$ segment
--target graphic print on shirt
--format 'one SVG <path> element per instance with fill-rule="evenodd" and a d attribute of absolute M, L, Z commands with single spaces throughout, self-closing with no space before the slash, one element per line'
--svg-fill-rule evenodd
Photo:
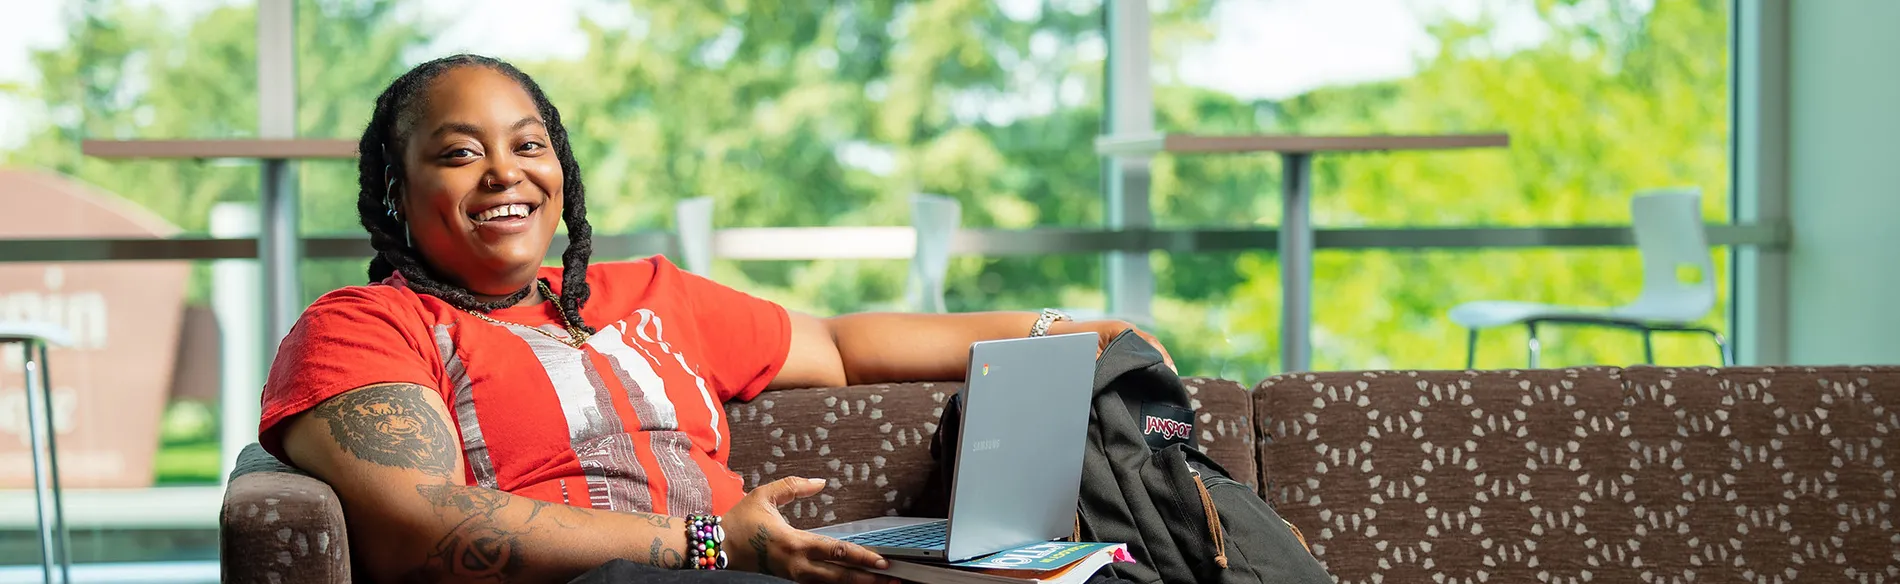
<path fill-rule="evenodd" d="M 456 351 L 449 324 L 438 324 L 432 327 L 433 337 L 444 366 L 445 373 L 452 388 L 452 401 L 450 405 L 457 423 L 466 462 L 478 485 L 492 489 L 499 488 L 495 470 L 480 427 L 473 398 L 472 385 L 465 365 Z"/>
<path fill-rule="evenodd" d="M 639 463 L 631 437 L 626 432 L 613 406 L 611 393 L 582 351 L 520 325 L 508 325 L 507 329 L 528 344 L 547 374 L 566 420 L 571 444 L 587 481 L 590 506 L 597 509 L 626 510 L 651 510 L 653 506 L 644 467 Z"/>
<path fill-rule="evenodd" d="M 714 438 L 711 452 L 719 452 L 723 447 L 723 437 L 718 430 L 721 417 L 723 413 L 706 386 L 705 380 L 687 363 L 684 356 L 673 351 L 670 345 L 664 341 L 664 332 L 663 321 L 651 310 L 643 308 L 636 311 L 640 318 L 640 322 L 634 332 L 643 343 L 657 344 L 662 352 L 672 357 L 681 369 L 692 377 L 706 409 Z M 662 362 L 643 346 L 642 350 L 657 363 Z"/>
<path fill-rule="evenodd" d="M 691 437 L 681 430 L 676 409 L 655 366 L 665 367 L 665 363 L 652 358 L 644 347 L 637 348 L 627 345 L 626 322 L 620 321 L 602 329 L 590 338 L 588 346 L 605 356 L 623 388 L 651 444 L 652 453 L 667 481 L 666 489 L 667 513 L 675 515 L 709 511 L 711 507 L 711 488 L 703 471 L 693 459 Z"/>

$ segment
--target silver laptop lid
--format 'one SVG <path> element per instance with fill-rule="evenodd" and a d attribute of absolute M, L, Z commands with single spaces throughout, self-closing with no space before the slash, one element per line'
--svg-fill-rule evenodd
<path fill-rule="evenodd" d="M 1096 356 L 1101 337 L 1094 333 L 1075 334 L 979 342 L 972 345 L 967 384 L 962 392 L 963 412 L 952 494 L 946 555 L 952 562 L 1020 545 L 1063 537 L 1072 533 L 1080 483 Z"/>

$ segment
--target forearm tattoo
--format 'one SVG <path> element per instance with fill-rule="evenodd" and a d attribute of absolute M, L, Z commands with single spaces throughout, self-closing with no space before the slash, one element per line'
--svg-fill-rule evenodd
<path fill-rule="evenodd" d="M 457 456 L 457 441 L 443 417 L 430 406 L 423 396 L 430 389 L 410 384 L 397 384 L 364 388 L 329 399 L 312 410 L 315 416 L 328 422 L 332 437 L 345 451 L 362 460 L 388 467 L 420 470 L 433 476 L 452 478 Z"/>
<path fill-rule="evenodd" d="M 459 514 L 463 517 L 435 545 L 429 553 L 424 564 L 411 573 L 407 580 L 415 582 L 507 582 L 525 569 L 520 537 L 534 530 L 531 518 L 517 526 L 506 525 L 500 516 L 502 510 L 518 499 L 504 493 L 484 488 L 458 485 L 417 485 L 417 492 L 437 507 L 447 519 Z"/>
<path fill-rule="evenodd" d="M 669 569 L 682 569 L 688 567 L 680 550 L 666 547 L 663 538 L 655 537 L 651 544 L 647 561 L 648 565 Z"/>

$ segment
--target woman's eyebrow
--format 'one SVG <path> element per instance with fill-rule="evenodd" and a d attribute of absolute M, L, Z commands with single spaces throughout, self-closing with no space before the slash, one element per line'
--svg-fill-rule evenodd
<path fill-rule="evenodd" d="M 527 116 L 516 122 L 510 127 L 510 131 L 518 131 L 532 125 L 541 125 L 545 128 L 545 124 L 537 117 L 533 116 Z"/>
<path fill-rule="evenodd" d="M 477 136 L 482 133 L 480 127 L 474 124 L 463 122 L 445 122 L 434 130 L 431 134 L 432 137 L 441 137 L 448 134 L 455 133 L 466 134 L 472 136 Z"/>
<path fill-rule="evenodd" d="M 439 137 L 453 133 L 458 133 L 473 136 L 478 136 L 482 134 L 481 127 L 475 124 L 464 122 L 453 122 L 446 122 L 439 126 L 431 133 L 432 137 Z M 539 125 L 545 127 L 544 123 L 536 116 L 527 116 L 512 124 L 509 128 L 510 132 L 518 131 L 529 126 Z"/>

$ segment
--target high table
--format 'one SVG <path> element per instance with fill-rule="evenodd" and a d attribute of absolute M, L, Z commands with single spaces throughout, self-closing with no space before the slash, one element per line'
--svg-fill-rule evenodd
<path fill-rule="evenodd" d="M 263 316 L 273 341 L 287 332 L 302 309 L 293 301 L 298 291 L 296 276 L 298 235 L 297 208 L 289 166 L 290 161 L 304 159 L 347 159 L 356 157 L 356 141 L 341 139 L 292 139 L 162 140 L 84 140 L 81 151 L 88 156 L 106 159 L 205 159 L 224 158 L 261 160 L 263 172 L 260 199 L 259 260 L 265 272 L 264 287 L 270 303 Z"/>
<path fill-rule="evenodd" d="M 236 340 L 250 336 L 225 332 L 226 345 L 222 350 L 227 364 L 243 358 L 254 361 L 245 366 L 268 367 L 270 350 L 289 330 L 304 308 L 300 303 L 298 209 L 289 162 L 294 160 L 315 159 L 348 159 L 357 157 L 357 142 L 353 140 L 295 138 L 283 139 L 164 140 L 83 140 L 82 151 L 87 156 L 105 159 L 256 159 L 262 162 L 262 179 L 256 236 L 264 302 L 263 325 L 253 330 L 263 335 L 261 360 L 254 351 L 259 348 L 236 346 Z M 235 383 L 227 378 L 221 391 L 222 409 L 221 439 L 223 471 L 228 471 L 240 447 L 256 440 L 255 430 L 258 417 L 258 392 L 263 379 Z"/>
<path fill-rule="evenodd" d="M 71 583 L 70 568 L 72 561 L 60 490 L 50 378 L 47 369 L 48 345 L 71 345 L 71 336 L 67 329 L 45 322 L 0 322 L 0 344 L 20 344 L 23 349 L 24 391 L 26 399 L 33 473 L 38 537 L 45 582 Z"/>
<path fill-rule="evenodd" d="M 1456 149 L 1508 147 L 1508 135 L 1498 134 L 1326 136 L 1276 135 L 1245 135 L 1213 136 L 1170 134 L 1103 136 L 1096 140 L 1096 152 L 1101 155 L 1129 158 L 1146 158 L 1161 154 L 1207 154 L 1278 153 L 1283 161 L 1282 226 L 1277 230 L 1283 292 L 1282 341 L 1282 370 L 1288 372 L 1309 370 L 1311 353 L 1310 344 L 1312 264 L 1314 233 L 1309 216 L 1311 157 L 1316 153 Z"/>

